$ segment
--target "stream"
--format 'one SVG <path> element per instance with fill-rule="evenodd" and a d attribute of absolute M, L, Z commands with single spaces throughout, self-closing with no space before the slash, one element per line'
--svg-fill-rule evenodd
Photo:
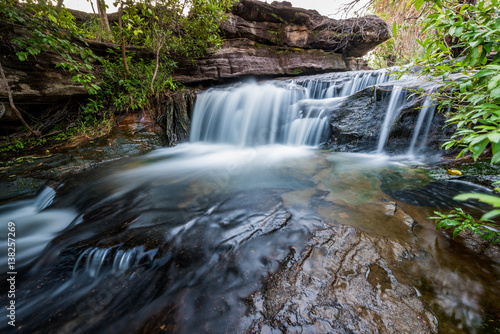
<path fill-rule="evenodd" d="M 169 148 L 158 149 L 144 155 L 107 162 L 70 178 L 56 189 L 47 187 L 35 197 L 1 202 L 0 211 L 1 236 L 0 251 L 7 255 L 7 223 L 16 223 L 15 327 L 9 325 L 8 308 L 1 308 L 1 333 L 433 333 L 496 333 L 500 327 L 500 268 L 497 248 L 478 242 L 481 251 L 465 247 L 463 238 L 451 239 L 448 234 L 436 230 L 434 221 L 427 219 L 436 210 L 448 210 L 459 205 L 478 216 L 489 209 L 475 202 L 458 203 L 452 198 L 460 192 L 492 193 L 490 189 L 458 179 L 438 180 L 429 175 L 426 164 L 432 164 L 436 155 L 422 155 L 434 111 L 427 100 L 404 154 L 395 156 L 383 152 L 389 130 L 407 99 L 397 87 L 387 97 L 387 115 L 377 130 L 380 135 L 369 153 L 332 152 L 320 147 L 329 138 L 329 113 L 347 97 L 375 85 L 385 85 L 393 79 L 383 71 L 365 72 L 333 76 L 258 83 L 252 82 L 211 89 L 200 94 L 194 110 L 190 142 Z M 7 258 L 1 255 L 1 291 L 9 291 Z M 9 305 L 11 298 L 2 292 L 1 305 Z"/>

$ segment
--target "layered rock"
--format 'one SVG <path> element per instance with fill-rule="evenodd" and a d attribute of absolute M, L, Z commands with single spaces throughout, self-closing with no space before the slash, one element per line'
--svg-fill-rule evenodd
<path fill-rule="evenodd" d="M 181 59 L 174 78 L 184 83 L 192 83 L 212 81 L 223 82 L 232 79 L 248 76 L 270 77 L 274 76 L 308 74 L 367 69 L 367 62 L 359 58 L 392 36 L 388 23 L 375 16 L 337 20 L 320 15 L 317 11 L 291 7 L 286 1 L 269 4 L 256 0 L 242 0 L 235 3 L 225 22 L 220 26 L 225 42 L 221 48 L 198 60 L 195 64 Z"/>
<path fill-rule="evenodd" d="M 285 1 L 281 2 L 276 1 L 271 4 L 256 0 L 241 0 L 234 4 L 227 20 L 221 27 L 226 38 L 238 38 L 243 37 L 261 43 L 272 45 L 293 47 L 307 49 L 320 49 L 331 52 L 337 52 L 349 57 L 361 57 L 378 45 L 391 37 L 391 32 L 387 23 L 374 15 L 343 20 L 338 20 L 320 15 L 317 11 L 291 7 L 290 3 Z"/>
<path fill-rule="evenodd" d="M 402 263 L 415 256 L 411 246 L 394 239 L 368 235 L 348 226 L 334 226 L 325 230 L 317 231 L 309 248 L 297 257 L 285 263 L 282 270 L 269 279 L 263 292 L 256 293 L 249 298 L 250 310 L 244 321 L 250 329 L 249 333 L 273 332 L 286 327 L 289 332 L 320 333 L 433 333 L 437 331 L 437 324 L 432 313 L 427 310 L 419 298 L 416 290 L 402 280 L 396 263 Z"/>
<path fill-rule="evenodd" d="M 340 54 L 332 53 L 316 49 L 305 50 L 297 48 L 280 47 L 261 44 L 244 38 L 226 40 L 222 48 L 206 57 L 200 59 L 195 63 L 185 60 L 180 60 L 179 67 L 173 78 L 187 84 L 191 83 L 237 79 L 248 76 L 263 76 L 267 77 L 321 73 L 327 71 L 349 71 L 348 64 Z M 358 64 L 354 62 L 350 65 L 356 68 Z"/>
<path fill-rule="evenodd" d="M 226 40 L 221 50 L 215 50 L 193 64 L 191 60 L 180 59 L 176 79 L 186 84 L 207 81 L 222 81 L 249 76 L 271 77 L 275 76 L 308 74 L 362 69 L 367 67 L 367 62 L 354 58 L 361 56 L 390 37 L 390 29 L 384 21 L 373 15 L 357 19 L 337 20 L 322 16 L 317 11 L 291 7 L 287 2 L 269 4 L 255 0 L 241 0 L 234 5 L 227 21 L 220 28 Z M 2 23 L 1 27 L 4 38 L 0 41 L 2 62 L 15 99 L 24 103 L 51 103 L 65 101 L 71 96 L 85 96 L 87 93 L 83 86 L 73 83 L 72 74 L 54 66 L 64 60 L 57 54 L 46 52 L 23 62 L 19 61 L 15 55 L 18 50 L 8 41 L 20 35 L 26 34 L 23 28 Z M 101 54 L 110 47 L 117 46 L 109 43 L 90 42 L 89 46 L 97 53 Z M 147 50 L 135 48 L 129 50 L 147 57 Z M 0 102 L 6 101 L 6 93 L 4 88 L 0 86 Z M 90 17 L 78 12 L 73 11 L 80 20 Z M 7 116 L 11 115 L 9 108 L 5 104 Z"/>

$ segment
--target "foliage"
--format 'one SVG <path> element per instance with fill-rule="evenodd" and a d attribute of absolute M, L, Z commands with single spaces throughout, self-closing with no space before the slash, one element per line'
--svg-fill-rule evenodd
<path fill-rule="evenodd" d="M 88 122 L 99 119 L 106 121 L 105 115 L 111 111 L 127 111 L 147 108 L 151 98 L 166 91 L 179 89 L 180 85 L 171 78 L 176 65 L 175 56 L 200 57 L 211 47 L 217 47 L 223 44 L 218 32 L 220 24 L 233 0 L 117 0 L 115 4 L 120 4 L 122 9 L 120 17 L 123 24 L 121 29 L 118 24 L 111 26 L 113 31 L 109 32 L 101 27 L 97 18 L 93 18 L 82 25 L 77 25 L 74 17 L 63 7 L 56 7 L 56 0 L 27 0 L 23 2 L 16 0 L 0 0 L 0 19 L 25 27 L 27 34 L 20 34 L 13 42 L 22 50 L 16 54 L 21 62 L 47 51 L 58 53 L 64 60 L 56 66 L 75 74 L 72 80 L 85 86 L 92 96 L 81 110 L 82 117 L 75 122 Z M 123 34 L 123 56 L 113 49 L 103 58 L 97 57 L 88 46 L 86 40 L 91 39 L 108 42 L 120 42 Z M 26 143 L 21 141 L 11 143 L 8 147 L 12 149 L 34 146 L 34 142 Z M 141 57 L 127 50 L 126 46 L 142 50 Z M 63 132 L 71 136 L 72 127 Z M 148 51 L 154 55 L 154 60 L 147 55 Z"/>
<path fill-rule="evenodd" d="M 494 244 L 500 242 L 500 233 L 487 227 L 493 222 L 493 221 L 481 218 L 478 222 L 470 215 L 466 213 L 460 208 L 457 208 L 449 213 L 445 214 L 438 212 L 433 212 L 438 216 L 430 217 L 428 218 L 435 220 L 437 224 L 437 229 L 453 229 L 453 238 L 454 238 L 463 231 L 468 229 L 475 233 L 480 235 L 482 239 L 486 240 L 493 239 Z"/>
<path fill-rule="evenodd" d="M 149 88 L 149 84 L 152 78 L 155 66 L 154 60 L 145 60 L 140 58 L 136 59 L 132 54 L 129 54 L 128 60 L 131 72 L 130 76 L 126 76 L 123 67 L 123 63 L 107 59 L 103 59 L 102 64 L 100 90 L 97 95 L 90 99 L 88 104 L 83 108 L 82 113 L 88 118 L 97 113 L 104 108 L 108 108 L 118 112 L 138 110 L 147 108 L 151 97 L 151 92 Z M 173 80 L 171 74 L 175 67 L 175 63 L 167 58 L 160 63 L 159 78 L 155 83 L 154 87 L 156 92 L 161 92 L 178 89 L 181 85 Z M 113 50 L 109 50 L 109 54 L 118 57 L 118 54 Z"/>
<path fill-rule="evenodd" d="M 486 213 L 477 221 L 470 215 L 463 212 L 462 208 L 457 208 L 448 214 L 443 214 L 439 212 L 433 212 L 439 216 L 435 217 L 429 217 L 429 219 L 433 219 L 437 221 L 437 229 L 443 228 L 445 229 L 454 228 L 453 237 L 457 236 L 462 230 L 468 229 L 475 233 L 479 234 L 484 240 L 493 239 L 495 243 L 500 242 L 500 232 L 498 231 L 499 225 L 490 224 L 494 222 L 491 219 L 500 215 L 500 197 L 496 196 L 478 193 L 465 193 L 454 197 L 454 200 L 458 200 L 463 201 L 473 199 L 492 205 L 494 209 Z M 500 180 L 492 184 L 500 184 Z M 495 191 L 500 191 L 499 187 L 495 188 Z M 486 227 L 488 226 L 495 228 L 496 230 Z"/>
<path fill-rule="evenodd" d="M 50 132 L 54 134 L 46 137 L 38 138 L 32 138 L 22 139 L 16 138 L 9 141 L 4 146 L 0 148 L 0 153 L 7 152 L 15 152 L 36 147 L 42 146 L 48 143 L 52 143 L 60 141 L 69 141 L 79 137 L 83 137 L 92 138 L 108 134 L 112 127 L 112 117 L 106 113 L 101 118 L 93 117 L 88 117 L 83 120 L 76 120 L 72 126 L 66 128 L 60 124 L 55 126 Z"/>
<path fill-rule="evenodd" d="M 462 148 L 458 158 L 470 151 L 473 158 L 477 159 L 487 148 L 491 149 L 492 156 L 491 163 L 500 163 L 500 52 L 500 29 L 499 0 L 481 1 L 476 5 L 464 3 L 458 0 L 415 0 L 415 6 L 418 11 L 425 6 L 424 25 L 423 33 L 433 30 L 435 34 L 429 34 L 427 38 L 419 42 L 426 52 L 420 63 L 423 74 L 441 78 L 445 83 L 441 94 L 440 108 L 446 110 L 450 107 L 454 112 L 449 122 L 456 125 L 457 129 L 453 136 L 443 145 L 446 150 L 455 146 Z"/>
<path fill-rule="evenodd" d="M 441 109 L 453 111 L 448 123 L 456 125 L 456 131 L 443 146 L 446 150 L 456 146 L 462 149 L 458 157 L 470 152 L 475 161 L 487 148 L 491 148 L 491 164 L 500 162 L 500 23 L 499 0 L 482 1 L 442 0 L 414 0 L 415 9 L 422 12 L 424 27 L 422 33 L 428 36 L 422 41 L 418 41 L 425 51 L 424 55 L 419 61 L 423 75 L 440 78 L 445 83 L 439 95 Z M 437 228 L 454 228 L 453 236 L 457 236 L 463 229 L 469 229 L 487 239 L 494 238 L 495 243 L 500 241 L 500 234 L 485 227 L 491 223 L 491 218 L 500 215 L 500 197 L 475 193 L 457 195 L 456 200 L 476 199 L 494 206 L 493 210 L 487 213 L 477 222 L 459 207 L 448 214 L 435 213 L 439 216 L 430 218 L 438 221 Z"/>
<path fill-rule="evenodd" d="M 93 94 L 100 88 L 91 82 L 96 78 L 92 72 L 93 64 L 98 58 L 83 42 L 81 33 L 76 24 L 73 16 L 63 8 L 58 9 L 51 0 L 28 0 L 20 6 L 16 0 L 1 0 L 0 5 L 0 14 L 5 19 L 15 24 L 23 24 L 29 32 L 28 36 L 21 35 L 12 41 L 24 50 L 16 53 L 20 61 L 26 61 L 31 56 L 36 56 L 42 52 L 50 51 L 58 53 L 65 60 L 57 65 L 65 70 L 75 74 L 72 80 L 85 86 Z"/>
<path fill-rule="evenodd" d="M 407 64 L 411 62 L 423 53 L 422 47 L 418 44 L 417 39 L 421 39 L 425 37 L 418 24 L 420 18 L 418 10 L 411 5 L 411 0 L 402 0 L 398 1 L 388 0 L 373 0 L 369 9 L 391 25 L 393 38 L 378 46 L 374 50 L 371 54 L 370 65 L 375 68 L 382 68 Z"/>

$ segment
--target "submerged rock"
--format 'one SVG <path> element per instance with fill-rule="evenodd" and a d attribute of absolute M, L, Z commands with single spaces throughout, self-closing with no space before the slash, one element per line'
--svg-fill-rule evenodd
<path fill-rule="evenodd" d="M 244 322 L 250 333 L 272 332 L 333 333 L 429 333 L 437 331 L 437 324 L 433 314 L 425 308 L 416 290 L 398 277 L 398 263 L 414 256 L 411 246 L 391 238 L 366 234 L 348 226 L 334 226 L 317 232 L 303 253 L 289 259 L 283 263 L 283 269 L 269 279 L 263 292 L 257 293 L 248 300 L 250 310 Z"/>

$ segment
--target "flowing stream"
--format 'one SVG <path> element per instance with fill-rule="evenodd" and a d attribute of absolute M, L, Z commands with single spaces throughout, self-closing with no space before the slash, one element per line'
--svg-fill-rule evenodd
<path fill-rule="evenodd" d="M 383 153 L 389 130 L 408 97 L 401 86 L 396 85 L 388 96 L 386 120 L 380 125 L 378 145 L 369 153 L 338 153 L 319 149 L 329 136 L 329 115 L 344 98 L 375 85 L 389 85 L 393 80 L 383 71 L 365 71 L 260 83 L 253 82 L 209 89 L 198 96 L 193 116 L 190 143 L 154 151 L 144 156 L 109 162 L 75 176 L 57 189 L 47 188 L 36 197 L 7 203 L 0 206 L 2 232 L 1 251 L 7 254 L 6 223 L 15 221 L 17 242 L 16 329 L 7 324 L 7 310 L 2 307 L 0 327 L 2 333 L 237 333 L 334 332 L 343 333 L 394 332 L 491 333 L 500 327 L 499 268 L 486 253 L 480 255 L 440 232 L 428 218 L 436 209 L 447 210 L 459 204 L 451 199 L 458 193 L 469 191 L 491 192 L 485 188 L 458 180 L 436 180 L 425 171 Z M 419 148 L 424 146 L 435 109 L 430 98 L 424 103 L 407 151 L 412 165 L 420 159 Z M 487 210 L 474 202 L 461 203 L 477 215 Z M 1 256 L 2 289 L 6 287 L 7 261 Z M 7 306 L 7 294 L 1 294 L 0 301 Z"/>

